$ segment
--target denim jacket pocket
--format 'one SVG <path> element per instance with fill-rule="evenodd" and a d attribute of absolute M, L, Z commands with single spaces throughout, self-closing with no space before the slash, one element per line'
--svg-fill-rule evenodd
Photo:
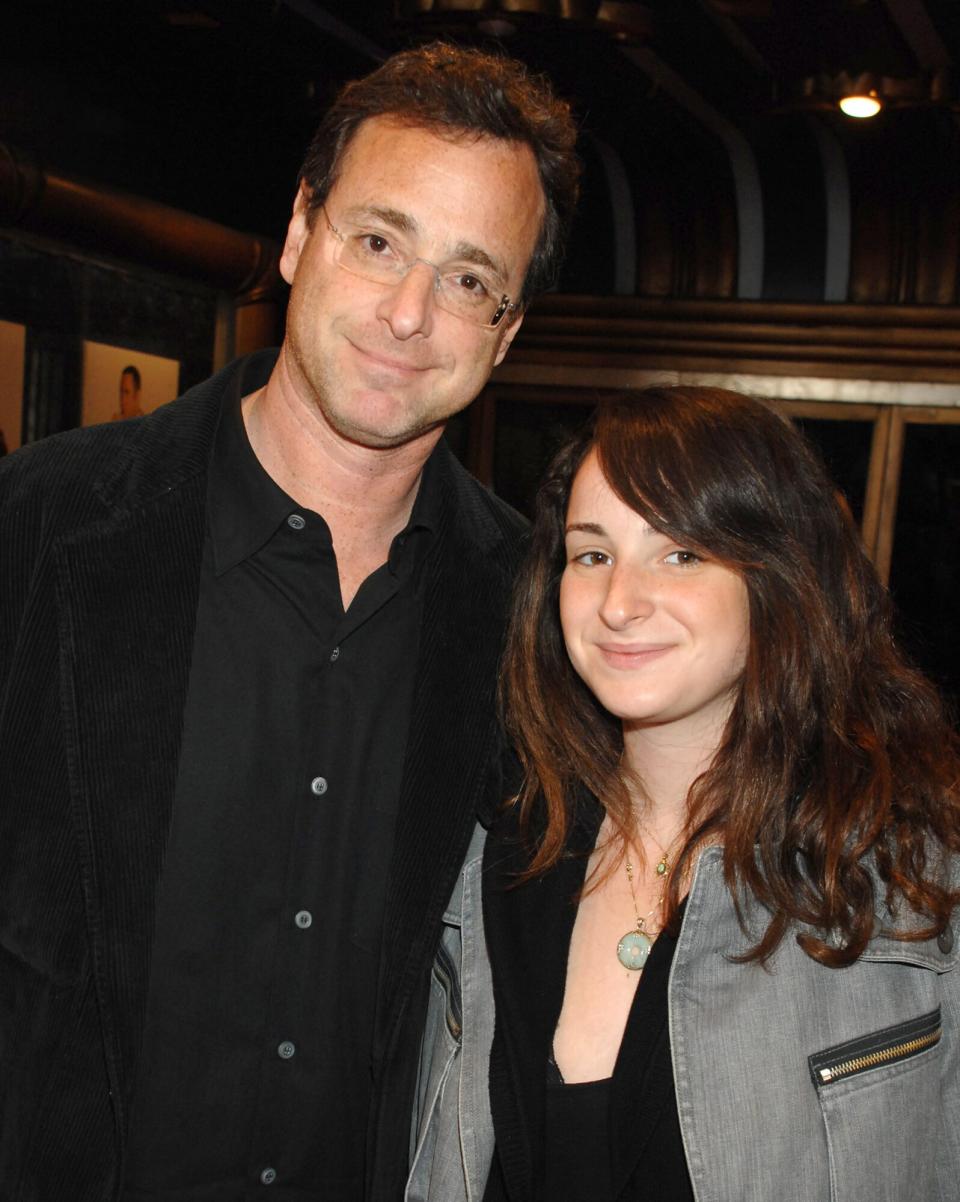
<path fill-rule="evenodd" d="M 436 955 L 432 969 L 431 991 L 439 991 L 438 997 L 442 997 L 442 1009 L 450 1037 L 457 1046 L 461 1038 L 463 1021 L 459 969 L 446 943 L 441 942 Z"/>
<path fill-rule="evenodd" d="M 934 1202 L 942 1200 L 936 1170 L 941 1102 L 940 1063 L 937 1050 L 943 1036 L 940 1007 L 919 1016 L 818 1051 L 808 1057 L 809 1072 L 819 1100 L 826 1133 L 830 1170 L 831 1202 L 901 1202 L 908 1198 Z"/>
<path fill-rule="evenodd" d="M 939 1043 L 942 1036 L 941 1013 L 938 1007 L 929 1013 L 857 1039 L 851 1040 L 810 1056 L 808 1061 L 814 1085 L 820 1089 L 847 1078 L 864 1073 L 881 1066 L 896 1063 L 916 1056 Z"/>

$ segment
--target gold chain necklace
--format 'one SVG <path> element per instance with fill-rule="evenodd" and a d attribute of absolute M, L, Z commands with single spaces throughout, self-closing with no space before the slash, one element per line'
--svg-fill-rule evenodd
<path fill-rule="evenodd" d="M 655 870 L 658 877 L 665 877 L 669 870 L 669 848 L 664 848 L 657 837 L 653 833 L 639 818 L 636 819 L 637 824 L 641 829 L 655 844 L 661 853 L 661 857 L 655 866 Z M 628 871 L 628 878 L 631 876 Z"/>
<path fill-rule="evenodd" d="M 670 868 L 669 848 L 665 849 L 644 823 L 636 819 L 638 826 L 655 844 L 662 853 L 654 869 L 661 883 L 660 891 L 653 907 L 644 918 L 640 916 L 636 898 L 633 875 L 633 867 L 626 848 L 624 854 L 625 866 L 637 925 L 624 934 L 618 942 L 616 952 L 618 960 L 622 966 L 630 971 L 641 971 L 645 965 L 657 933 L 646 931 L 646 923 L 662 906 L 664 894 L 664 884 Z"/>

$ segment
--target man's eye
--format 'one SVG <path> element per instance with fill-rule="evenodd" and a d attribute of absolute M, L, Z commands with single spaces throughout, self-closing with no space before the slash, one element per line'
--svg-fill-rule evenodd
<path fill-rule="evenodd" d="M 364 250 L 376 256 L 380 256 L 389 249 L 389 245 L 385 238 L 376 234 L 367 234 L 362 236 L 361 240 L 361 244 Z"/>
<path fill-rule="evenodd" d="M 490 292 L 483 281 L 476 276 L 468 273 L 460 273 L 453 277 L 456 287 L 475 296 L 482 296 L 486 295 Z"/>

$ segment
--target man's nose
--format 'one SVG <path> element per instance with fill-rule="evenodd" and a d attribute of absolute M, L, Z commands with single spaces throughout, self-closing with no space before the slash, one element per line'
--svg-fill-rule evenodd
<path fill-rule="evenodd" d="M 399 281 L 385 291 L 377 308 L 377 316 L 388 323 L 395 338 L 405 340 L 418 334 L 428 336 L 432 329 L 436 291 L 439 279 L 437 268 L 423 259 L 415 259 Z"/>

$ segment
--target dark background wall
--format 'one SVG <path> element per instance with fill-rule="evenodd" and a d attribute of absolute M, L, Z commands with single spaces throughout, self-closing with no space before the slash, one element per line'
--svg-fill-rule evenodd
<path fill-rule="evenodd" d="M 867 543 L 905 610 L 908 638 L 930 670 L 960 688 L 960 651 L 952 617 L 960 574 L 960 314 L 957 309 L 960 250 L 960 156 L 956 70 L 960 55 L 960 5 L 954 0 L 493 0 L 91 0 L 86 3 L 12 0 L 0 10 L 0 319 L 26 328 L 21 436 L 27 440 L 78 424 L 84 339 L 159 355 L 179 362 L 181 387 L 189 386 L 237 351 L 278 337 L 285 296 L 274 271 L 303 149 L 337 88 L 396 49 L 439 36 L 507 51 L 551 75 L 578 115 L 584 164 L 583 196 L 559 293 L 535 307 L 491 388 L 449 434 L 477 474 L 525 507 L 551 445 L 589 409 L 598 388 L 642 385 L 651 376 L 710 378 L 780 397 L 818 440 L 862 519 Z M 886 102 L 880 117 L 860 123 L 840 115 L 834 101 L 843 78 L 864 74 Z"/>
<path fill-rule="evenodd" d="M 279 239 L 286 221 L 301 154 L 322 111 L 343 81 L 366 72 L 391 50 L 438 35 L 506 49 L 552 75 L 579 115 L 587 170 L 583 203 L 562 291 L 580 293 L 887 302 L 954 303 L 957 285 L 958 149 L 953 71 L 960 48 L 960 7 L 951 0 L 647 0 L 526 0 L 521 13 L 489 0 L 96 0 L 84 4 L 13 0 L 0 15 L 0 140 L 43 167 L 142 195 L 239 230 Z M 867 71 L 892 100 L 875 122 L 854 122 L 836 112 L 829 92 L 839 74 Z M 832 292 L 828 287 L 827 250 L 833 251 Z M 743 271 L 745 253 L 756 267 Z"/>

